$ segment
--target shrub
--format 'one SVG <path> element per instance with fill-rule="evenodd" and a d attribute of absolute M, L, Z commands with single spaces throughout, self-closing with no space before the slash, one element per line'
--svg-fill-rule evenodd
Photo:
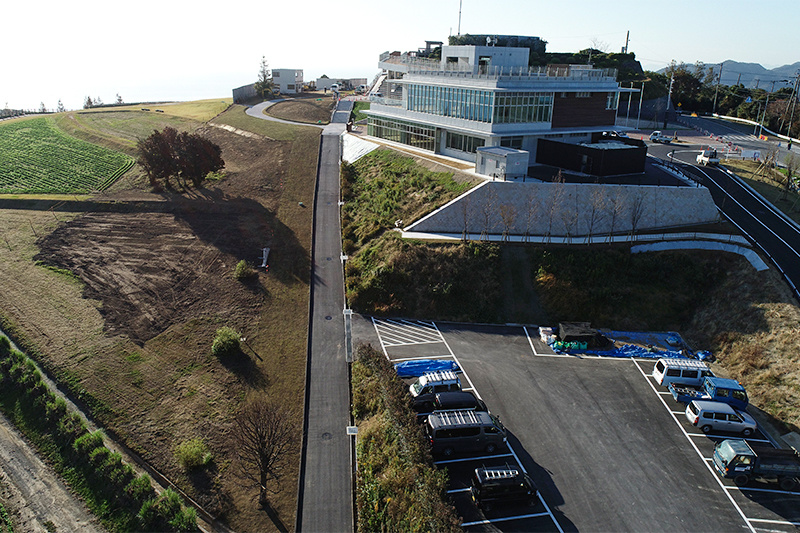
<path fill-rule="evenodd" d="M 240 334 L 228 326 L 224 326 L 216 331 L 216 335 L 212 344 L 212 354 L 218 357 L 223 357 L 236 354 L 240 349 Z"/>
<path fill-rule="evenodd" d="M 234 277 L 239 281 L 246 281 L 251 279 L 256 276 L 256 271 L 248 262 L 244 260 L 240 260 L 236 265 L 234 271 Z"/>
<path fill-rule="evenodd" d="M 80 455 L 88 458 L 93 451 L 98 448 L 104 446 L 103 433 L 99 430 L 94 432 L 84 434 L 75 440 L 73 444 L 73 449 Z"/>
<path fill-rule="evenodd" d="M 204 440 L 200 437 L 196 437 L 182 443 L 177 446 L 175 452 L 175 456 L 183 469 L 187 471 L 209 464 L 213 458 Z"/>
<path fill-rule="evenodd" d="M 133 479 L 125 486 L 124 491 L 127 496 L 133 500 L 141 503 L 145 502 L 154 496 L 155 492 L 150 478 L 146 473 Z"/>

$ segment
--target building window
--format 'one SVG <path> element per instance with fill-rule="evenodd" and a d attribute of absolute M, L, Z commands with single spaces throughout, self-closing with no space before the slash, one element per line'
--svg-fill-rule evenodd
<path fill-rule="evenodd" d="M 576 94 L 576 98 L 590 98 L 591 96 L 591 92 L 577 92 Z"/>
<path fill-rule="evenodd" d="M 278 77 L 280 77 L 280 72 L 276 71 L 274 71 L 272 72 L 273 78 Z"/>
<path fill-rule="evenodd" d="M 287 90 L 295 90 L 295 85 L 293 84 L 287 84 Z"/>
<path fill-rule="evenodd" d="M 619 93 L 615 92 L 609 92 L 607 96 L 606 109 L 609 110 L 616 110 L 618 105 Z"/>
<path fill-rule="evenodd" d="M 369 117 L 368 122 L 368 134 L 372 136 L 381 138 L 405 144 L 429 151 L 435 151 L 435 138 L 436 132 L 435 128 L 425 126 L 409 122 L 378 117 Z"/>
<path fill-rule="evenodd" d="M 503 147 L 507 147 L 515 149 L 521 150 L 523 145 L 523 136 L 514 136 L 512 137 L 502 137 L 500 145 Z"/>
<path fill-rule="evenodd" d="M 495 95 L 495 105 L 493 111 L 493 123 L 519 123 L 550 122 L 552 117 L 553 93 L 506 92 Z"/>
<path fill-rule="evenodd" d="M 490 122 L 493 99 L 492 91 L 463 88 L 421 85 L 413 84 L 407 87 L 407 110 L 480 122 Z"/>
<path fill-rule="evenodd" d="M 471 153 L 475 153 L 478 147 L 482 147 L 485 143 L 484 139 L 480 138 L 448 132 L 446 132 L 446 144 L 447 148 Z"/>

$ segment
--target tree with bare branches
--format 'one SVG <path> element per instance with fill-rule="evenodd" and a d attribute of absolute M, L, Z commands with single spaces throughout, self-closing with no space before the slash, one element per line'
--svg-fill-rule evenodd
<path fill-rule="evenodd" d="M 497 196 L 494 189 L 488 189 L 485 194 L 484 200 L 481 207 L 482 221 L 482 229 L 480 239 L 482 240 L 488 240 L 488 235 L 491 229 L 490 224 L 495 205 L 497 202 Z"/>
<path fill-rule="evenodd" d="M 591 242 L 595 228 L 602 220 L 605 216 L 605 212 L 607 207 L 607 196 L 604 186 L 595 186 L 590 197 L 589 208 L 585 211 L 585 215 L 588 233 L 587 240 L 587 244 Z"/>
<path fill-rule="evenodd" d="M 525 206 L 526 210 L 526 217 L 525 224 L 524 241 L 528 242 L 531 232 L 531 231 L 538 219 L 539 215 L 538 207 L 539 207 L 538 197 L 535 193 L 533 188 L 529 188 Z"/>
<path fill-rule="evenodd" d="M 513 204 L 502 204 L 499 209 L 499 212 L 503 228 L 501 240 L 506 241 L 508 240 L 511 226 L 513 225 L 517 215 L 517 210 Z"/>
<path fill-rule="evenodd" d="M 552 234 L 553 224 L 556 214 L 560 211 L 565 193 L 565 180 L 560 169 L 552 181 L 553 185 L 550 189 L 550 194 L 547 199 L 546 208 L 548 219 L 548 226 L 546 238 L 549 244 Z"/>
<path fill-rule="evenodd" d="M 461 212 L 463 223 L 462 239 L 465 243 L 468 239 L 469 224 L 470 210 L 470 203 L 471 195 L 466 195 L 468 196 L 463 197 L 459 203 L 461 208 Z"/>
<path fill-rule="evenodd" d="M 263 505 L 267 504 L 267 492 L 276 493 L 280 491 L 279 483 L 286 465 L 286 458 L 295 448 L 299 439 L 298 431 L 293 414 L 283 407 L 263 396 L 252 396 L 244 404 L 235 419 L 232 434 L 232 441 L 238 460 L 238 473 L 241 478 L 259 486 L 259 503 Z"/>
<path fill-rule="evenodd" d="M 629 210 L 631 238 L 631 242 L 635 236 L 645 212 L 645 208 L 643 195 L 639 193 L 631 199 Z"/>
<path fill-rule="evenodd" d="M 612 196 L 611 194 L 608 199 L 608 207 L 610 219 L 610 223 L 609 242 L 611 242 L 618 221 L 626 209 L 627 199 L 625 193 L 620 192 L 617 188 Z"/>

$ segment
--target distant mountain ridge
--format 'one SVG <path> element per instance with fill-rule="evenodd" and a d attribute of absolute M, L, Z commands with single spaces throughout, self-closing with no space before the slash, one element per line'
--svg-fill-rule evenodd
<path fill-rule="evenodd" d="M 722 71 L 721 84 L 731 86 L 739 83 L 748 88 L 759 88 L 771 90 L 773 81 L 775 81 L 775 90 L 785 86 L 792 86 L 800 68 L 800 61 L 772 69 L 767 69 L 760 64 L 739 62 L 732 60 L 725 60 L 722 64 Z M 720 63 L 705 63 L 706 68 L 712 67 L 715 75 L 719 73 Z M 660 69 L 658 73 L 664 73 L 667 69 Z M 783 83 L 779 80 L 790 80 Z"/>

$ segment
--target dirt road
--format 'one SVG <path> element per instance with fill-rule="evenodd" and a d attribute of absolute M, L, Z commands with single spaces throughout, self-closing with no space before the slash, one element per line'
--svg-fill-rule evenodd
<path fill-rule="evenodd" d="M 3 444 L 0 448 L 0 471 L 3 475 L 0 479 L 5 480 L 10 487 L 4 487 L 3 497 L 12 500 L 7 502 L 14 511 L 13 516 L 15 531 L 26 533 L 52 531 L 61 532 L 80 531 L 86 533 L 101 532 L 105 531 L 81 501 L 77 499 L 57 476 L 35 453 L 28 444 L 4 416 L 0 415 L 0 440 Z"/>

